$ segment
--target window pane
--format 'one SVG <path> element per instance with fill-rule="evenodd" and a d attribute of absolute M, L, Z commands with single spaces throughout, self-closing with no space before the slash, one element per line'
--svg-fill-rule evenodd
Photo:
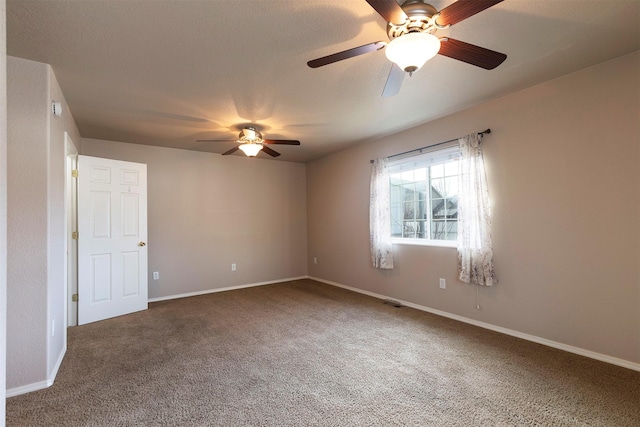
<path fill-rule="evenodd" d="M 444 176 L 444 165 L 442 164 L 438 164 L 440 165 L 431 166 L 430 169 L 431 178 L 439 178 Z"/>
<path fill-rule="evenodd" d="M 408 238 L 415 238 L 416 232 L 416 226 L 417 224 L 413 221 L 404 221 L 403 237 Z"/>
<path fill-rule="evenodd" d="M 456 160 L 444 164 L 445 171 L 445 175 L 448 176 L 458 175 L 458 161 Z"/>
<path fill-rule="evenodd" d="M 426 200 L 421 200 L 423 201 L 417 201 L 416 204 L 416 218 L 419 219 L 427 219 L 427 213 L 428 205 Z"/>
<path fill-rule="evenodd" d="M 393 204 L 402 201 L 402 191 L 403 191 L 402 187 L 395 185 L 391 185 L 390 188 L 390 202 Z"/>
<path fill-rule="evenodd" d="M 431 204 L 432 219 L 444 219 L 446 214 L 446 212 L 445 199 L 432 199 Z"/>
<path fill-rule="evenodd" d="M 427 168 L 420 168 L 414 170 L 414 181 L 426 181 L 427 177 Z"/>
<path fill-rule="evenodd" d="M 431 238 L 434 240 L 446 240 L 453 241 L 457 240 L 457 221 L 443 221 L 435 220 L 431 222 L 432 227 Z"/>
<path fill-rule="evenodd" d="M 424 181 L 419 181 L 415 183 L 416 198 L 419 200 L 425 200 L 427 197 L 427 184 L 426 180 L 422 180 Z"/>
<path fill-rule="evenodd" d="M 447 234 L 446 239 L 449 240 L 457 240 L 457 221 L 447 221 Z"/>
<path fill-rule="evenodd" d="M 446 207 L 446 211 L 445 213 L 447 218 L 450 219 L 457 219 L 458 209 L 458 199 L 456 198 L 450 198 L 452 199 L 447 199 Z"/>
<path fill-rule="evenodd" d="M 415 205 L 413 201 L 409 202 L 405 202 L 404 205 L 404 211 L 403 218 L 407 220 L 415 219 Z"/>
<path fill-rule="evenodd" d="M 402 223 L 396 219 L 392 218 L 391 221 L 391 236 L 394 237 L 402 237 Z"/>
<path fill-rule="evenodd" d="M 403 200 L 406 202 L 412 201 L 415 199 L 414 184 L 406 184 L 403 188 Z"/>
<path fill-rule="evenodd" d="M 438 240 L 445 240 L 446 234 L 446 222 L 444 221 L 435 220 L 431 222 L 431 239 Z"/>
<path fill-rule="evenodd" d="M 443 179 L 432 179 L 430 183 L 431 187 L 431 198 L 441 198 L 445 196 L 445 180 Z"/>
<path fill-rule="evenodd" d="M 389 176 L 390 184 L 394 186 L 396 185 L 400 185 L 403 181 L 402 180 L 401 174 L 392 174 Z"/>
<path fill-rule="evenodd" d="M 410 171 L 406 171 L 401 173 L 401 180 L 404 182 L 412 182 L 413 180 L 413 172 L 411 169 Z"/>
<path fill-rule="evenodd" d="M 416 238 L 420 238 L 424 239 L 428 238 L 427 232 L 427 222 L 425 221 L 417 221 L 416 224 L 417 224 L 416 237 Z"/>
<path fill-rule="evenodd" d="M 404 204 L 402 203 L 392 203 L 390 207 L 390 212 L 392 220 L 396 220 L 397 221 L 403 218 L 403 212 Z"/>
<path fill-rule="evenodd" d="M 451 197 L 459 195 L 458 194 L 458 177 L 456 176 L 454 177 L 446 178 L 445 183 L 445 194 L 443 194 L 447 197 Z"/>

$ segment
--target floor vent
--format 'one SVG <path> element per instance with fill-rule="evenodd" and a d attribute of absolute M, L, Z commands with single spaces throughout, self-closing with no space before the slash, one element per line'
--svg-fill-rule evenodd
<path fill-rule="evenodd" d="M 399 302 L 394 300 L 389 299 L 385 299 L 384 302 L 384 304 L 393 306 L 394 307 L 399 308 L 404 306 Z"/>

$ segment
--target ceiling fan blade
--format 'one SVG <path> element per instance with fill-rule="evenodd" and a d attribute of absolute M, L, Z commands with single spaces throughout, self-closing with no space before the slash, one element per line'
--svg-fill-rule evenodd
<path fill-rule="evenodd" d="M 263 144 L 274 144 L 293 145 L 300 145 L 300 141 L 296 140 L 262 140 Z"/>
<path fill-rule="evenodd" d="M 224 155 L 229 155 L 237 151 L 238 149 L 239 151 L 239 146 L 237 146 L 221 154 Z"/>
<path fill-rule="evenodd" d="M 392 66 L 382 93 L 382 97 L 386 98 L 394 96 L 399 93 L 404 77 L 405 73 L 397 64 L 393 64 Z"/>
<path fill-rule="evenodd" d="M 316 68 L 350 58 L 381 49 L 387 45 L 383 41 L 378 41 L 372 43 L 347 50 L 313 60 L 308 61 L 307 65 L 312 68 Z"/>
<path fill-rule="evenodd" d="M 388 23 L 398 24 L 403 24 L 407 20 L 407 16 L 396 0 L 366 0 L 374 10 L 384 18 Z"/>
<path fill-rule="evenodd" d="M 203 139 L 199 139 L 195 141 L 198 142 L 236 142 L 236 140 L 213 140 Z"/>
<path fill-rule="evenodd" d="M 453 25 L 470 17 L 477 13 L 478 13 L 503 1 L 504 0 L 459 0 L 440 11 L 440 16 L 436 19 L 437 24 L 442 26 Z"/>
<path fill-rule="evenodd" d="M 441 47 L 438 54 L 442 55 L 474 65 L 488 70 L 492 70 L 501 64 L 507 57 L 508 55 L 450 38 L 441 38 Z"/>
<path fill-rule="evenodd" d="M 272 149 L 268 147 L 263 145 L 262 150 L 264 152 L 274 157 L 280 156 L 280 153 L 279 153 Z"/>

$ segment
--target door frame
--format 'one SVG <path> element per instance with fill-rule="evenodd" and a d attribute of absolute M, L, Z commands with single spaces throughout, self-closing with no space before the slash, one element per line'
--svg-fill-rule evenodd
<path fill-rule="evenodd" d="M 66 346 L 66 327 L 77 325 L 77 302 L 72 302 L 72 296 L 77 293 L 77 240 L 73 239 L 72 232 L 77 231 L 77 180 L 72 177 L 72 171 L 77 169 L 77 161 L 78 151 L 73 141 L 66 131 L 64 133 L 65 155 L 65 189 L 64 193 L 65 205 L 65 245 L 64 252 L 65 256 L 64 277 L 66 285 L 65 290 L 65 305 L 64 309 L 66 322 L 64 336 L 65 348 Z"/>

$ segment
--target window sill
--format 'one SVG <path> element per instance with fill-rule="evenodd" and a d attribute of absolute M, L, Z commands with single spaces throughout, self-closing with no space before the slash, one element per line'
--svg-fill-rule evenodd
<path fill-rule="evenodd" d="M 391 240 L 393 245 L 409 245 L 422 246 L 443 247 L 456 249 L 457 245 L 457 241 L 440 241 L 420 239 L 400 238 L 392 238 Z"/>

